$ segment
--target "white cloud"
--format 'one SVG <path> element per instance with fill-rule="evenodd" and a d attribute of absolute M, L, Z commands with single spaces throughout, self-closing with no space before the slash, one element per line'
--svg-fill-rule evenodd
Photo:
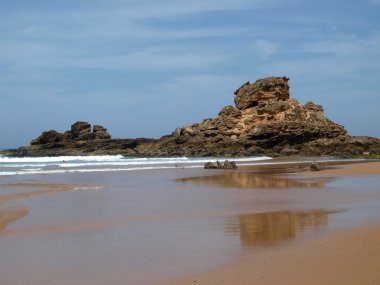
<path fill-rule="evenodd" d="M 108 12 L 115 15 L 121 15 L 128 19 L 138 19 L 161 18 L 165 18 L 198 13 L 220 11 L 225 11 L 238 10 L 250 8 L 250 9 L 266 7 L 272 5 L 277 2 L 281 2 L 278 0 L 226 0 L 211 0 L 207 1 L 201 0 L 186 1 L 168 0 L 154 1 L 156 0 L 149 0 L 141 1 L 141 0 L 134 3 L 129 3 L 126 5 L 123 1 L 121 5 L 114 5 L 113 8 L 106 10 L 102 9 L 99 11 L 101 15 Z"/>
<path fill-rule="evenodd" d="M 247 32 L 247 28 L 235 28 L 189 27 L 181 29 L 175 26 L 157 27 L 150 20 L 161 20 L 166 21 L 173 18 L 178 20 L 195 14 L 222 11 L 231 11 L 260 8 L 272 5 L 281 0 L 232 0 L 206 1 L 196 0 L 187 2 L 172 0 L 153 1 L 151 0 L 141 1 L 109 1 L 108 5 L 104 7 L 91 3 L 91 6 L 84 9 L 74 9 L 55 10 L 51 13 L 47 10 L 40 11 L 36 8 L 25 11 L 20 10 L 15 13 L 1 15 L 0 32 L 3 25 L 3 34 L 21 37 L 37 37 L 37 39 L 58 40 L 77 40 L 90 39 L 99 41 L 105 38 L 115 38 L 128 37 L 136 39 L 173 39 L 224 36 L 243 32 Z"/>
<path fill-rule="evenodd" d="M 277 53 L 279 47 L 277 44 L 264 40 L 260 39 L 255 41 L 252 46 L 253 48 L 261 58 L 266 59 L 268 58 L 276 53 Z"/>
<path fill-rule="evenodd" d="M 180 47 L 172 46 L 165 46 L 151 47 L 136 51 L 126 52 L 114 54 L 100 54 L 87 48 L 72 48 L 64 46 L 47 44 L 41 44 L 33 42 L 8 42 L 0 44 L 0 61 L 7 63 L 15 70 L 27 69 L 49 69 L 72 68 L 98 68 L 112 70 L 163 70 L 182 69 L 186 68 L 193 69 L 199 69 L 214 65 L 229 58 L 229 56 L 225 54 L 211 50 L 193 49 L 184 49 Z"/>
<path fill-rule="evenodd" d="M 83 60 L 78 62 L 79 65 L 83 65 L 83 67 L 91 67 L 109 69 L 120 69 L 143 70 L 151 70 L 190 69 L 199 69 L 207 67 L 226 59 L 226 56 L 224 56 L 210 52 L 186 52 L 176 51 L 172 53 L 164 52 L 159 49 L 147 49 L 144 50 L 124 55 L 106 56 Z M 75 65 L 75 61 L 71 63 Z"/>
<path fill-rule="evenodd" d="M 268 5 L 266 1 L 260 0 L 251 1 L 245 0 L 200 1 L 182 2 L 180 6 L 178 1 L 165 0 L 163 1 L 129 1 L 127 6 L 124 1 L 113 1 L 105 7 L 94 6 L 88 9 L 70 10 L 57 10 L 52 13 L 42 12 L 37 10 L 19 11 L 10 15 L 3 15 L 0 30 L 3 36 L 0 40 L 0 61 L 10 66 L 13 71 L 34 70 L 47 77 L 46 69 L 55 70 L 62 68 L 95 68 L 123 70 L 148 70 L 198 69 L 208 67 L 223 61 L 229 57 L 223 51 L 213 51 L 211 46 L 205 47 L 195 47 L 183 49 L 185 45 L 179 41 L 201 38 L 205 39 L 253 34 L 258 30 L 252 27 L 234 27 L 190 26 L 185 28 L 174 25 L 157 26 L 146 20 L 159 18 L 165 20 L 169 17 L 174 17 L 204 12 L 242 9 Z M 25 71 L 20 78 L 26 75 Z"/>
<path fill-rule="evenodd" d="M 375 34 L 365 38 L 355 38 L 331 39 L 309 43 L 304 45 L 303 46 L 304 51 L 314 53 L 322 53 L 340 55 L 353 55 L 373 53 L 380 53 L 380 34 Z"/>

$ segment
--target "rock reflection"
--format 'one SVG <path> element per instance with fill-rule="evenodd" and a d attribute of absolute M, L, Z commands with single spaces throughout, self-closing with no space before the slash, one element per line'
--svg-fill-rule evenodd
<path fill-rule="evenodd" d="M 337 211 L 314 210 L 312 211 L 302 211 L 298 212 L 290 211 L 285 211 L 265 213 L 246 214 L 240 215 L 236 218 L 232 219 L 226 219 L 225 223 L 227 234 L 234 235 L 239 235 L 241 246 L 248 247 L 266 246 L 277 245 L 285 241 L 293 239 L 300 233 L 309 228 L 317 228 L 326 226 L 330 215 L 339 212 Z"/>
<path fill-rule="evenodd" d="M 315 188 L 324 187 L 328 181 L 327 179 L 298 179 L 298 180 L 280 176 L 272 174 L 260 174 L 248 172 L 229 172 L 220 175 L 204 176 L 193 177 L 183 178 L 177 180 L 178 182 L 191 183 L 196 183 L 210 185 L 214 185 L 223 187 L 234 188 L 296 188 L 300 187 L 307 188 Z"/>

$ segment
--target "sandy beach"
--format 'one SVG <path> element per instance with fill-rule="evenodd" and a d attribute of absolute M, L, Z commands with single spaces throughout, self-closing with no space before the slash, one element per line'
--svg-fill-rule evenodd
<path fill-rule="evenodd" d="M 357 228 L 341 230 L 319 238 L 309 240 L 294 246 L 258 252 L 253 256 L 246 257 L 239 261 L 202 274 L 189 277 L 170 284 L 174 285 L 197 284 L 242 284 L 290 284 L 294 285 L 303 284 L 353 284 L 380 284 L 380 273 L 379 269 L 380 257 L 380 217 L 378 221 Z M 353 176 L 380 175 L 380 162 L 339 165 L 336 168 L 307 174 L 307 176 L 331 177 L 342 176 Z"/>
<path fill-rule="evenodd" d="M 242 167 L 238 170 L 171 169 L 141 171 L 43 175 L 12 177 L 2 177 L 0 185 L 0 243 L 3 253 L 0 258 L 0 283 L 6 285 L 32 284 L 73 285 L 128 284 L 145 285 L 182 284 L 379 284 L 380 278 L 378 267 L 380 260 L 380 162 L 321 162 L 322 172 L 299 171 L 311 163 L 293 161 L 288 164 L 275 162 L 270 164 Z"/>
<path fill-rule="evenodd" d="M 101 1 L 1 1 L 0 42 L 0 285 L 318 285 L 380 285 L 380 84 L 380 0 L 350 1 L 279 1 L 241 0 L 179 1 L 175 0 Z"/>
<path fill-rule="evenodd" d="M 333 285 L 342 284 L 380 284 L 379 264 L 380 260 L 380 222 L 349 230 L 343 230 L 330 235 L 303 243 L 297 246 L 266 251 L 258 253 L 252 257 L 245 258 L 241 261 L 198 275 L 193 276 L 170 284 L 176 285 L 195 284 L 239 284 L 243 285 L 254 284 L 290 284 L 294 285 L 303 284 L 329 284 Z"/>

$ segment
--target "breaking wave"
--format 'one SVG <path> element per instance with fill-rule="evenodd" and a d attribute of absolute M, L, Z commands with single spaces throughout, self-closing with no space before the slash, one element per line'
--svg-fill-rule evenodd
<path fill-rule="evenodd" d="M 0 156 L 0 176 L 28 175 L 66 173 L 85 172 L 99 172 L 122 171 L 150 170 L 155 169 L 190 168 L 201 168 L 205 162 L 229 159 L 239 163 L 249 163 L 271 159 L 270 157 L 238 157 L 234 158 L 218 157 L 197 158 L 179 157 L 154 157 L 150 158 L 144 157 L 125 157 L 121 155 L 107 155 L 103 156 L 66 156 L 44 157 L 12 157 Z"/>

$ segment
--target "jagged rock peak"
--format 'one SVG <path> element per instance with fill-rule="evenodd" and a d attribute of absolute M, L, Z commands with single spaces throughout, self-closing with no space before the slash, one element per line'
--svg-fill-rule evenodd
<path fill-rule="evenodd" d="M 334 138 L 347 135 L 347 132 L 343 126 L 336 124 L 325 117 L 322 106 L 309 102 L 304 105 L 289 97 L 288 77 L 271 77 L 257 80 L 253 85 L 248 82 L 242 85 L 235 93 L 236 108 L 230 105 L 223 108 L 216 118 L 206 119 L 199 123 L 177 129 L 172 135 L 173 149 L 178 149 L 179 145 L 191 153 L 201 152 L 223 154 L 229 150 L 229 154 L 255 152 L 259 149 L 271 149 L 275 148 L 291 150 L 295 153 L 299 152 L 294 146 L 306 143 L 321 138 Z"/>
<path fill-rule="evenodd" d="M 99 132 L 106 132 L 107 130 L 108 129 L 100 125 L 94 125 L 93 127 L 93 131 L 94 133 Z"/>
<path fill-rule="evenodd" d="M 234 93 L 235 95 L 234 100 L 237 108 L 242 110 L 257 106 L 260 101 L 266 101 L 270 100 L 283 101 L 289 99 L 289 86 L 288 84 L 289 78 L 285 77 L 270 77 L 268 78 L 260 79 L 255 82 L 251 84 L 249 81 L 245 83 L 237 89 Z"/>
<path fill-rule="evenodd" d="M 72 125 L 71 126 L 71 134 L 75 137 L 73 138 L 78 138 L 81 136 L 91 133 L 91 126 L 88 122 L 78 121 Z"/>

